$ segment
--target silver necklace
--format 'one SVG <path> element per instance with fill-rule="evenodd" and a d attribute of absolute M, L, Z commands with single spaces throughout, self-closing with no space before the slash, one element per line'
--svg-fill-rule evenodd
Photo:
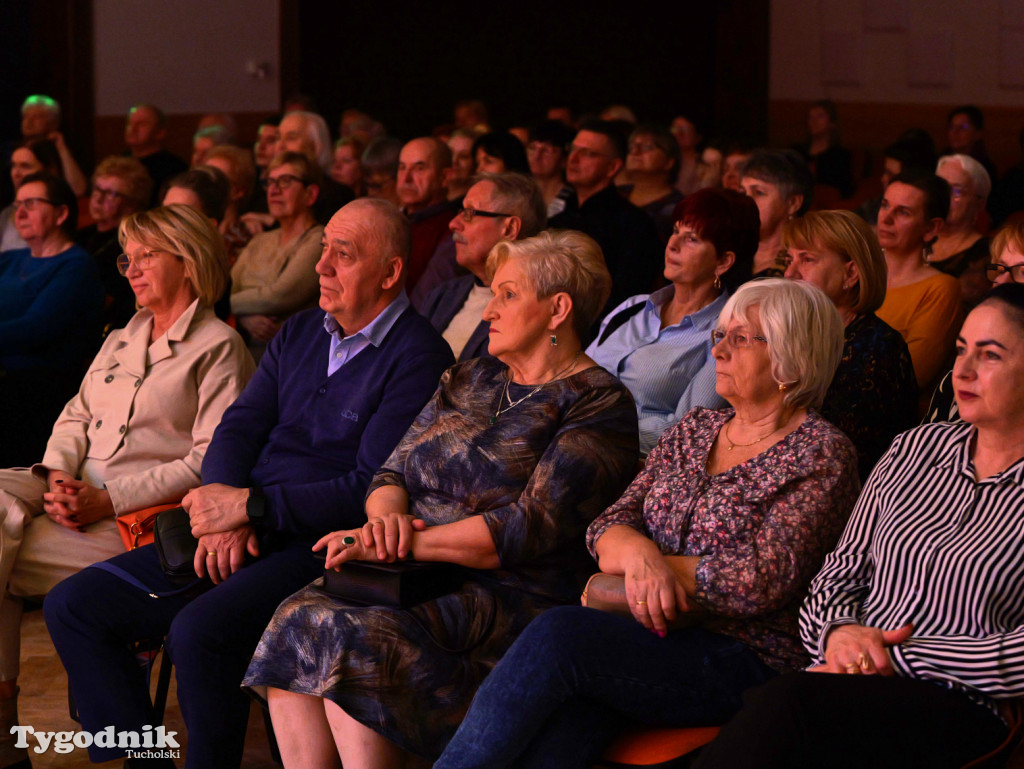
<path fill-rule="evenodd" d="M 509 391 L 511 380 L 511 376 L 507 374 L 502 397 L 499 401 L 499 405 L 493 417 L 489 417 L 489 424 L 494 424 L 500 416 L 536 394 L 540 389 L 563 376 L 575 366 L 583 351 L 579 350 L 567 367 L 560 371 L 547 381 L 540 384 L 535 387 L 526 395 L 514 401 L 512 401 Z M 501 404 L 504 401 L 508 401 L 508 406 L 503 408 Z"/>

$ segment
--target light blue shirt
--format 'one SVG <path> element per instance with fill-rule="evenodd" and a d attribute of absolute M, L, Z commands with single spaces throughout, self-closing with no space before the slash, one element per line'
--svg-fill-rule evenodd
<path fill-rule="evenodd" d="M 380 347 L 384 339 L 399 316 L 408 308 L 410 303 L 406 294 L 403 290 L 379 315 L 358 332 L 348 336 L 344 336 L 344 330 L 332 315 L 325 313 L 324 329 L 331 337 L 328 365 L 328 376 L 332 375 L 360 352 L 370 345 Z"/>
<path fill-rule="evenodd" d="M 641 451 L 645 456 L 658 441 L 663 431 L 677 422 L 696 405 L 716 409 L 727 405 L 715 390 L 715 362 L 711 354 L 710 335 L 728 298 L 725 291 L 710 304 L 673 325 L 661 329 L 661 309 L 673 296 L 675 286 L 668 286 L 648 295 L 639 295 L 628 299 L 607 315 L 595 340 L 586 351 L 594 361 L 619 378 L 632 394 L 637 405 Z M 602 344 L 598 344 L 609 321 L 621 312 L 639 303 L 645 306 L 609 335 Z"/>

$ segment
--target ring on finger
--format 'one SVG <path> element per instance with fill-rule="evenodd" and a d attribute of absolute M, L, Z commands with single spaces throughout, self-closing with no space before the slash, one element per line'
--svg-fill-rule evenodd
<path fill-rule="evenodd" d="M 643 606 L 647 604 L 647 600 L 638 600 L 635 602 L 637 606 Z"/>
<path fill-rule="evenodd" d="M 355 538 L 351 536 L 345 536 L 342 540 L 342 545 L 346 546 L 350 546 L 355 544 Z"/>
<path fill-rule="evenodd" d="M 859 668 L 856 664 L 850 663 L 845 666 L 845 669 L 848 674 L 854 674 L 859 672 Z"/>
<path fill-rule="evenodd" d="M 868 657 L 863 653 L 858 656 L 857 662 L 858 666 L 862 669 L 867 669 L 870 665 L 870 661 Z"/>

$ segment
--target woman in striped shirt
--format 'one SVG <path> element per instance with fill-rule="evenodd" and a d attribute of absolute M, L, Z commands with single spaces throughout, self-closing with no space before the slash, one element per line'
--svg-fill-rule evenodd
<path fill-rule="evenodd" d="M 702 769 L 713 767 L 877 767 L 958 767 L 998 746 L 1008 734 L 1001 707 L 1011 698 L 1024 696 L 1024 433 L 1024 285 L 1003 285 L 996 287 L 968 317 L 958 338 L 953 380 L 962 423 L 925 425 L 899 436 L 873 472 L 843 536 L 814 581 L 801 613 L 801 639 L 817 661 L 810 671 L 783 677 L 749 693 L 745 706 L 696 765 Z"/>

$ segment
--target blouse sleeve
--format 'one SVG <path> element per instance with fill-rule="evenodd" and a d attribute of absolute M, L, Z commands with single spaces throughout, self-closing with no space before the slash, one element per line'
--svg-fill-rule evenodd
<path fill-rule="evenodd" d="M 597 386 L 586 393 L 564 413 L 562 421 L 516 502 L 483 513 L 503 568 L 538 559 L 563 547 L 566 542 L 582 537 L 587 527 L 604 508 L 608 500 L 616 498 L 630 478 L 638 460 L 638 438 L 635 406 L 627 390 L 620 385 Z"/>
<path fill-rule="evenodd" d="M 859 488 L 855 454 L 845 437 L 833 434 L 820 436 L 814 444 L 818 452 L 810 472 L 781 486 L 772 498 L 766 501 L 768 508 L 759 527 L 752 536 L 725 543 L 711 555 L 701 557 L 696 572 L 696 600 L 713 612 L 727 616 L 744 617 L 776 610 L 793 601 L 806 587 L 828 551 L 835 543 L 855 502 Z M 801 458 L 788 454 L 781 459 L 788 463 L 799 462 Z"/>
<path fill-rule="evenodd" d="M 995 634 L 980 638 L 966 636 L 914 637 L 903 643 L 889 648 L 894 668 L 900 675 L 955 684 L 962 684 L 996 698 L 1020 697 L 1024 692 L 1024 627 L 1017 627 L 1012 632 Z"/>

